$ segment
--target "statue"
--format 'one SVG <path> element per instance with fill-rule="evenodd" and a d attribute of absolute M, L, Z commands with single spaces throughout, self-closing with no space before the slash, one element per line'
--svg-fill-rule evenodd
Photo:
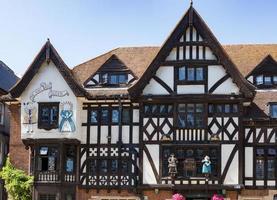
<path fill-rule="evenodd" d="M 202 173 L 205 174 L 206 177 L 210 176 L 208 175 L 211 174 L 211 164 L 210 157 L 206 155 L 204 159 L 202 161 L 203 165 L 202 166 Z"/>
<path fill-rule="evenodd" d="M 177 173 L 177 165 L 178 161 L 176 157 L 175 158 L 174 154 L 171 154 L 168 159 L 168 170 L 169 168 L 168 174 L 172 177 L 174 177 Z"/>
<path fill-rule="evenodd" d="M 212 133 L 210 140 L 213 141 L 220 141 L 220 138 L 218 134 L 214 133 L 213 135 Z"/>
<path fill-rule="evenodd" d="M 37 123 L 36 111 L 36 107 L 35 107 L 34 103 L 30 102 L 25 102 L 27 103 L 23 103 L 24 109 L 24 113 L 25 111 L 24 117 L 23 124 L 26 124 L 27 126 L 27 133 L 32 133 L 33 131 L 33 124 Z"/>

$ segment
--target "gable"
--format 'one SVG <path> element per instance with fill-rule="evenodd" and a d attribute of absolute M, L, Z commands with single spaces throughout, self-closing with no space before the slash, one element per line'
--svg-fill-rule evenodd
<path fill-rule="evenodd" d="M 49 39 L 42 48 L 34 60 L 18 83 L 11 89 L 10 93 L 14 99 L 15 98 L 20 97 L 20 95 L 24 92 L 25 88 L 29 85 L 31 81 L 45 62 L 49 64 L 51 62 L 53 62 L 56 68 L 62 76 L 75 95 L 76 96 L 85 96 L 86 94 L 82 87 L 79 85 L 72 75 L 70 70 L 66 65 L 50 42 Z"/>
<path fill-rule="evenodd" d="M 123 77 L 124 81 L 125 79 L 126 84 L 123 84 L 123 86 L 129 85 L 130 84 L 136 80 L 137 78 L 133 73 L 117 56 L 113 54 L 102 66 L 85 81 L 83 85 L 87 88 L 107 86 L 112 86 L 108 84 L 108 83 L 111 78 L 117 78 Z M 107 79 L 108 80 L 103 80 L 103 78 Z M 116 80 L 114 81 L 118 81 L 120 80 Z"/>
<path fill-rule="evenodd" d="M 155 88 L 157 88 L 157 82 L 152 81 L 155 79 L 160 78 L 159 83 L 165 90 L 161 90 L 160 95 L 197 94 L 212 94 L 216 93 L 223 94 L 232 94 L 243 95 L 247 97 L 252 97 L 253 95 L 254 87 L 246 81 L 232 62 L 224 50 L 210 30 L 193 7 L 190 7 L 182 19 L 168 38 L 148 68 L 140 79 L 137 84 L 130 88 L 129 91 L 133 96 L 153 94 L 154 90 L 156 95 L 158 93 Z M 203 78 L 195 84 L 193 82 L 179 81 L 177 79 L 179 68 L 184 66 L 187 68 L 184 73 L 188 73 L 188 71 L 201 71 Z M 157 73 L 157 70 L 164 67 L 171 68 L 171 73 L 167 74 L 167 77 L 174 80 L 174 86 L 171 94 L 166 88 L 170 88 L 170 84 L 167 79 L 161 79 Z M 192 79 L 197 79 L 196 77 L 192 77 Z M 152 87 L 152 91 L 148 89 Z M 153 87 L 150 85 L 154 83 Z M 221 87 L 221 89 L 216 88 Z"/>

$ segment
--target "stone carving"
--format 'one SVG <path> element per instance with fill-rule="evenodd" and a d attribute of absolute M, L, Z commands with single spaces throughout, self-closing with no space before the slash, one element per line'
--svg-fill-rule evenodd
<path fill-rule="evenodd" d="M 178 161 L 174 154 L 171 154 L 168 159 L 168 171 L 169 169 L 168 173 L 171 177 L 175 177 L 177 173 L 177 165 Z"/>
<path fill-rule="evenodd" d="M 73 104 L 70 102 L 66 101 L 66 102 L 61 103 L 61 112 L 60 114 L 62 118 L 59 127 L 59 131 L 62 132 L 74 132 L 76 129 L 75 125 L 72 119 L 73 115 Z"/>
<path fill-rule="evenodd" d="M 27 103 L 23 103 L 24 109 L 24 113 L 25 111 L 24 115 L 23 124 L 26 124 L 27 126 L 27 133 L 32 133 L 33 131 L 33 124 L 37 123 L 37 114 L 36 116 L 37 110 L 35 106 L 32 102 L 25 102 Z"/>

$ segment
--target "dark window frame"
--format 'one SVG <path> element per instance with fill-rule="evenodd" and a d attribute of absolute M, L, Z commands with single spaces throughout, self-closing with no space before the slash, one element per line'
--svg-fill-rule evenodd
<path fill-rule="evenodd" d="M 196 103 L 192 102 L 194 103 L 180 103 L 176 104 L 176 115 L 174 116 L 175 120 L 175 127 L 181 129 L 202 129 L 206 128 L 207 124 L 206 126 L 207 110 L 206 112 L 207 108 L 205 103 Z M 191 126 L 188 125 L 189 119 L 188 121 L 188 116 L 192 116 L 193 118 L 193 123 L 195 123 Z M 202 119 L 202 124 L 201 126 L 197 126 L 196 124 L 197 118 Z M 188 105 L 194 105 L 194 109 L 193 112 L 189 112 L 188 109 Z M 181 126 L 179 123 L 180 118 L 184 119 L 185 121 L 185 126 Z M 202 112 L 197 112 L 197 106 L 195 105 L 202 105 Z M 185 109 L 184 111 L 180 111 L 179 108 L 180 105 L 185 105 Z"/>
<path fill-rule="evenodd" d="M 102 72 L 100 73 L 99 74 L 99 84 L 102 85 L 109 86 L 113 87 L 124 86 L 128 85 L 128 74 L 130 73 L 122 72 Z M 124 76 L 125 77 L 125 81 L 124 82 L 120 82 L 120 76 Z M 115 76 L 116 80 L 116 83 L 112 83 L 112 76 Z M 105 76 L 106 74 L 107 78 L 102 77 Z"/>
<path fill-rule="evenodd" d="M 38 105 L 38 129 L 46 129 L 44 130 L 58 129 L 59 125 L 59 102 L 39 102 Z M 42 114 L 43 108 L 45 108 L 52 109 L 54 106 L 57 107 L 57 119 L 52 124 L 50 121 L 50 117 L 49 115 L 49 119 L 47 123 L 42 120 Z"/>
<path fill-rule="evenodd" d="M 261 73 L 263 74 L 257 74 L 253 75 L 253 83 L 257 88 L 261 88 L 265 89 L 268 88 L 276 88 L 277 86 L 277 81 L 274 81 L 274 78 L 277 78 L 277 74 Z M 260 84 L 257 83 L 257 78 L 261 76 L 262 78 L 262 83 Z M 268 84 L 266 84 L 266 78 L 270 77 L 268 78 L 270 78 L 270 83 Z"/>
<path fill-rule="evenodd" d="M 207 84 L 208 75 L 207 74 L 207 66 L 200 65 L 196 65 L 184 64 L 186 65 L 176 66 L 175 67 L 175 71 L 176 75 L 175 76 L 175 80 L 176 84 L 181 85 L 203 85 Z M 202 73 L 203 79 L 201 80 L 197 80 L 197 68 L 201 68 L 203 72 L 203 75 Z M 194 69 L 194 76 L 193 80 L 188 80 L 189 76 L 188 71 L 188 69 Z M 181 69 L 184 68 L 185 70 L 185 79 L 180 79 L 179 74 L 180 76 L 180 69 Z"/>
<path fill-rule="evenodd" d="M 276 107 L 277 110 L 277 102 L 270 102 L 269 105 L 269 112 L 270 118 L 275 119 L 277 119 L 277 116 L 274 117 L 273 114 L 273 107 Z"/>

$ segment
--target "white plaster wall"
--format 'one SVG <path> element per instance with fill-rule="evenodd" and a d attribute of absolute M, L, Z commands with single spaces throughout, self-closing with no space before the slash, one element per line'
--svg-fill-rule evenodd
<path fill-rule="evenodd" d="M 166 61 L 172 61 L 176 60 L 177 56 L 177 49 L 175 48 L 173 48 L 169 54 L 166 59 Z"/>
<path fill-rule="evenodd" d="M 203 85 L 177 85 L 177 93 L 180 94 L 201 94 L 205 93 L 205 86 Z"/>
<path fill-rule="evenodd" d="M 132 74 L 128 74 L 128 82 L 132 80 L 134 77 Z"/>
<path fill-rule="evenodd" d="M 235 154 L 225 178 L 224 183 L 226 185 L 238 184 L 238 182 L 239 176 L 238 178 L 239 170 L 239 165 L 238 154 L 238 150 Z M 225 168 L 227 162 L 233 149 L 236 146 L 233 144 L 225 144 L 221 146 L 222 152 L 221 160 L 222 158 L 221 165 L 221 174 Z"/>
<path fill-rule="evenodd" d="M 31 81 L 22 94 L 20 98 L 21 104 L 22 104 L 21 109 L 21 135 L 22 139 L 31 138 L 73 138 L 80 139 L 81 135 L 78 123 L 81 121 L 77 120 L 77 112 L 79 112 L 81 108 L 81 100 L 78 101 L 76 97 L 58 70 L 55 66 L 54 63 L 50 62 L 49 65 L 45 62 L 35 76 Z M 30 102 L 30 96 L 34 90 L 40 87 L 40 85 L 43 81 L 47 84 L 52 83 L 52 90 L 62 91 L 65 90 L 68 92 L 69 96 L 59 97 L 54 96 L 51 98 L 48 97 L 49 89 L 39 94 L 35 98 L 35 102 L 34 104 L 36 108 L 36 118 L 38 118 L 38 102 L 63 102 L 68 101 L 72 102 L 73 106 L 73 120 L 75 124 L 76 128 L 76 132 L 61 132 L 57 129 L 53 129 L 48 131 L 43 129 L 37 129 L 37 123 L 33 125 L 33 133 L 27 133 L 28 127 L 25 123 L 23 125 L 25 112 L 23 103 Z M 59 122 L 61 121 L 61 117 L 59 115 Z M 61 111 L 61 107 L 59 110 Z"/>
<path fill-rule="evenodd" d="M 138 123 L 139 121 L 139 109 L 133 109 L 133 121 L 134 123 Z"/>
<path fill-rule="evenodd" d="M 98 82 L 99 82 L 99 74 L 97 74 L 92 78 L 95 80 Z"/>
<path fill-rule="evenodd" d="M 209 89 L 219 80 L 226 75 L 226 72 L 224 68 L 222 67 L 224 66 L 218 65 L 211 65 L 209 66 L 208 67 L 208 89 Z"/>
<path fill-rule="evenodd" d="M 156 75 L 156 76 L 162 80 L 173 90 L 174 88 L 174 67 L 172 66 L 165 66 L 161 67 L 157 70 Z"/>
<path fill-rule="evenodd" d="M 97 139 L 98 131 L 98 127 L 96 126 L 90 126 L 90 144 L 97 144 Z M 84 141 L 84 144 L 86 144 L 86 141 Z M 85 132 L 82 134 L 86 134 L 86 131 Z M 86 126 L 85 129 L 86 130 Z"/>
<path fill-rule="evenodd" d="M 209 47 L 206 47 L 205 54 L 206 60 L 216 60 L 216 58 L 212 51 Z"/>
<path fill-rule="evenodd" d="M 157 182 L 155 178 L 155 176 L 149 161 L 144 151 L 143 154 L 143 184 L 157 184 Z M 158 172 L 159 170 L 159 145 L 146 145 L 149 151 L 155 166 Z"/>
<path fill-rule="evenodd" d="M 133 126 L 133 142 L 134 144 L 138 144 L 139 142 L 139 126 Z"/>
<path fill-rule="evenodd" d="M 213 93 L 214 94 L 232 94 L 230 93 L 238 94 L 240 93 L 239 89 L 235 83 L 233 82 L 231 78 L 229 78 L 221 84 Z"/>
<path fill-rule="evenodd" d="M 253 81 L 253 76 L 250 76 L 246 79 L 253 84 L 254 80 Z"/>
<path fill-rule="evenodd" d="M 245 147 L 245 177 L 251 177 L 249 178 L 253 177 L 253 147 Z"/>
<path fill-rule="evenodd" d="M 147 84 L 143 91 L 143 94 L 146 95 L 152 94 L 155 95 L 167 95 L 170 93 L 156 81 L 153 79 L 151 79 L 148 85 Z"/>

